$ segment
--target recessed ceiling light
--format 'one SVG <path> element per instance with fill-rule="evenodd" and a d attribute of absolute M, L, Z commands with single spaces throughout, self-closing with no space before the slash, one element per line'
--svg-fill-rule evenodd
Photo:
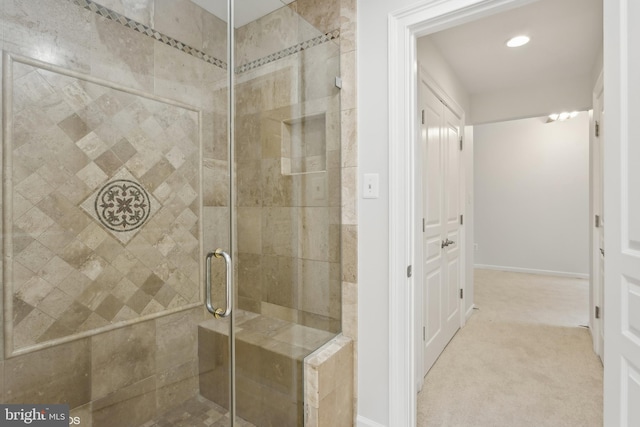
<path fill-rule="evenodd" d="M 565 121 L 572 118 L 576 117 L 579 113 L 580 112 L 574 111 L 572 112 L 566 112 L 550 114 L 547 119 L 546 123 L 549 123 L 555 121 Z"/>
<path fill-rule="evenodd" d="M 507 41 L 506 44 L 509 47 L 518 47 L 522 46 L 526 44 L 530 41 L 529 37 L 524 35 L 520 35 L 512 38 Z"/>

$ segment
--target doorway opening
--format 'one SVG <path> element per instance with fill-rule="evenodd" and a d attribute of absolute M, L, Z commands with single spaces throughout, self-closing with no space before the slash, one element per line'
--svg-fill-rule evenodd
<path fill-rule="evenodd" d="M 452 7 L 455 16 L 439 9 L 430 10 L 430 6 L 415 7 L 411 12 L 398 14 L 397 21 L 392 22 L 391 31 L 399 30 L 397 38 L 391 37 L 391 42 L 398 42 L 398 52 L 406 41 L 401 34 L 401 28 L 411 28 L 412 36 L 418 37 L 434 33 L 449 28 L 454 24 L 474 21 L 502 11 L 508 10 L 531 3 L 526 1 L 514 1 L 512 2 L 483 2 L 481 6 L 475 5 L 463 10 L 457 10 Z M 404 192 L 396 193 L 394 190 L 412 179 L 394 173 L 395 165 L 399 166 L 398 170 L 402 170 L 406 163 L 406 154 L 413 158 L 416 154 L 413 139 L 418 135 L 408 135 L 406 129 L 415 129 L 419 127 L 410 125 L 419 121 L 419 114 L 413 114 L 411 105 L 416 105 L 416 91 L 412 89 L 409 93 L 391 99 L 390 110 L 400 112 L 397 116 L 402 117 L 404 111 L 407 117 L 403 118 L 392 117 L 390 121 L 391 134 L 400 138 L 406 137 L 409 142 L 406 146 L 397 147 L 397 157 L 392 156 L 390 167 L 392 171 L 390 175 L 391 182 L 390 189 L 391 196 L 390 204 L 398 203 L 410 205 L 415 213 L 415 202 Z M 548 114 L 553 111 L 548 108 L 540 108 L 541 100 L 545 102 L 545 96 L 539 96 L 537 99 L 539 111 L 535 112 L 527 111 L 514 111 L 513 102 L 502 107 L 513 116 L 501 116 L 505 111 L 499 112 L 494 106 L 494 110 L 478 107 L 479 103 L 475 99 L 468 110 L 470 119 L 469 123 L 484 123 L 516 118 L 540 116 Z M 415 72 L 405 66 L 390 67 L 390 81 L 396 81 L 397 87 L 404 87 L 407 78 L 411 79 L 410 85 L 417 81 Z M 590 108 L 593 83 L 590 75 L 585 75 L 579 86 L 577 83 L 569 89 L 582 92 L 585 102 L 577 108 L 581 110 Z M 415 343 L 405 350 L 394 351 L 392 355 L 391 370 L 391 378 L 394 378 L 394 370 L 400 371 L 392 361 L 396 358 L 408 357 L 414 361 L 418 358 Z M 413 64 L 416 53 L 394 53 L 390 59 L 390 63 L 401 62 L 405 64 Z M 396 411 L 404 406 L 402 394 L 391 398 L 391 419 L 395 420 Z M 392 290 L 398 300 L 415 300 L 415 296 L 412 291 Z M 391 227 L 414 229 L 419 222 L 419 218 L 411 217 L 407 222 Z M 512 86 L 510 90 L 513 98 L 530 96 L 535 90 L 527 92 L 523 90 L 514 91 Z M 394 337 L 392 332 L 391 339 L 391 347 L 395 347 L 394 343 L 401 343 L 406 338 L 401 335 Z M 409 337 L 418 337 L 421 332 L 416 325 L 407 332 Z M 468 261 L 473 260 L 473 246 L 469 243 L 465 256 L 469 254 Z M 498 102 L 500 97 L 495 95 L 492 100 L 488 95 L 480 101 L 491 102 Z M 395 332 L 394 323 L 400 325 L 402 320 L 391 317 L 391 329 Z M 469 277 L 462 285 L 464 291 L 471 289 Z M 494 114 L 493 118 L 482 117 L 481 110 Z M 546 94 L 551 95 L 555 91 L 550 84 L 546 89 Z M 504 90 L 500 95 L 504 99 L 509 97 L 509 91 Z M 416 244 L 415 240 L 408 246 L 415 248 Z M 417 173 L 409 173 L 409 177 L 416 177 Z M 392 241 L 391 249 L 392 253 L 396 242 Z M 416 313 L 412 311 L 411 318 L 417 318 Z M 555 82 L 561 87 L 564 83 L 557 80 Z M 474 129 L 466 129 L 471 136 Z M 602 18 L 600 14 L 597 19 L 601 22 Z M 409 235 L 419 235 L 419 233 L 409 233 Z M 602 46 L 601 40 L 596 46 Z M 416 375 L 410 378 L 417 378 L 417 373 L 413 371 Z M 599 58 L 592 58 L 595 63 Z M 394 223 L 393 214 L 390 222 Z M 407 351 L 413 354 L 406 355 Z M 415 306 L 410 308 L 415 311 Z M 470 200 L 464 200 L 465 204 Z M 408 188 L 413 188 L 410 184 Z"/>

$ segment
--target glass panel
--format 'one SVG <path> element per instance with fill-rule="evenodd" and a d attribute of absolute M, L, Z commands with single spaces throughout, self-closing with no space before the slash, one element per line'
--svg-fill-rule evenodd
<path fill-rule="evenodd" d="M 224 248 L 229 246 L 228 159 L 226 148 L 226 103 L 223 89 L 226 81 L 226 23 L 189 1 L 51 0 L 32 1 L 2 0 L 0 4 L 0 40 L 2 71 L 2 265 L 3 287 L 0 370 L 1 404 L 68 404 L 74 425 L 113 426 L 153 425 L 161 412 L 163 425 L 177 425 L 186 412 L 210 425 L 225 417 L 223 409 L 199 396 L 199 325 L 210 318 L 202 308 L 205 241 Z M 224 265 L 214 264 L 215 283 L 224 283 Z"/>
<path fill-rule="evenodd" d="M 237 415 L 256 426 L 304 425 L 303 359 L 340 332 L 340 192 L 340 114 L 339 91 L 335 84 L 339 73 L 339 45 L 334 28 L 317 29 L 314 24 L 330 21 L 325 7 L 316 2 L 296 2 L 236 27 L 236 124 L 237 230 L 238 298 L 236 345 Z M 241 16 L 245 11 L 237 10 L 236 17 Z"/>
<path fill-rule="evenodd" d="M 241 425 L 303 425 L 303 359 L 339 332 L 341 323 L 340 218 L 340 103 L 336 79 L 339 75 L 339 51 L 337 21 L 324 10 L 305 2 L 267 9 L 264 3 L 236 2 L 234 33 L 235 42 L 234 91 L 234 215 L 236 238 L 234 246 L 236 305 L 231 319 L 208 321 L 209 360 L 214 361 L 218 379 L 201 386 L 201 393 L 225 408 L 229 408 L 228 376 L 224 372 L 228 365 L 230 345 L 225 337 L 235 335 L 235 366 L 236 422 Z M 335 28 L 316 29 L 314 23 L 335 22 Z M 214 13 L 224 16 L 222 7 Z"/>

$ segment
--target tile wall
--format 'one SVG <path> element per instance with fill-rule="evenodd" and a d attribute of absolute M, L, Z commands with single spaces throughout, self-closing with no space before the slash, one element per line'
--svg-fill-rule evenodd
<path fill-rule="evenodd" d="M 329 427 L 334 426 L 348 426 L 353 424 L 355 413 L 351 398 L 354 394 L 354 382 L 350 380 L 354 377 L 354 344 L 352 340 L 341 335 L 319 349 L 312 355 L 305 359 L 304 370 L 306 384 L 305 395 L 305 426 Z"/>

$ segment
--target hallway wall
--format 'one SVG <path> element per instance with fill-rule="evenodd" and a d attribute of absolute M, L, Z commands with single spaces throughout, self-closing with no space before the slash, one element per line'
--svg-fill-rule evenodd
<path fill-rule="evenodd" d="M 475 242 L 478 246 L 475 255 L 476 266 L 498 266 L 507 269 L 555 272 L 577 276 L 588 275 L 589 185 L 589 114 L 582 111 L 576 118 L 563 122 L 545 123 L 546 118 L 534 118 L 474 126 L 475 156 Z"/>

